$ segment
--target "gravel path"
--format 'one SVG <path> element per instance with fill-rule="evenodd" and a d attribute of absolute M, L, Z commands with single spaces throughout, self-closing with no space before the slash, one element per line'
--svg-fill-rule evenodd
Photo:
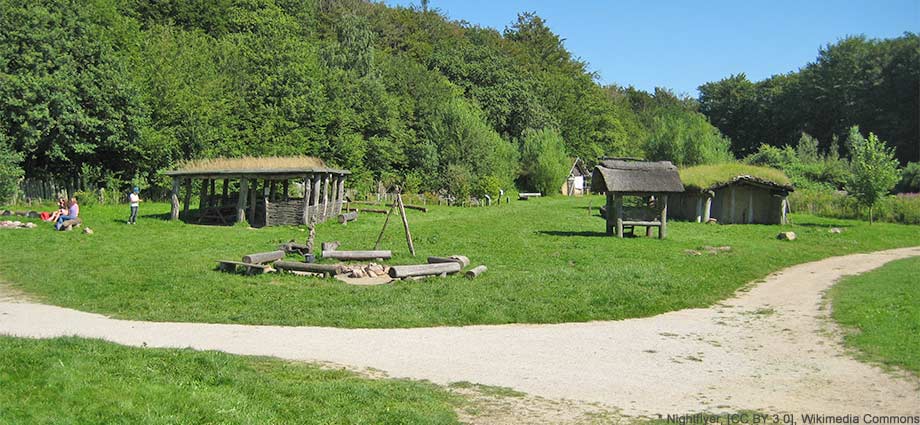
<path fill-rule="evenodd" d="M 615 407 L 628 416 L 749 409 L 771 412 L 842 414 L 917 414 L 920 409 L 920 379 L 887 371 L 853 360 L 841 346 L 839 333 L 829 319 L 822 293 L 841 276 L 866 272 L 892 260 L 920 254 L 918 247 L 831 258 L 788 268 L 730 299 L 710 308 L 682 310 L 642 319 L 549 325 L 513 325 L 394 329 L 358 329 L 143 322 L 111 319 L 101 315 L 28 302 L 0 286 L 0 334 L 42 338 L 70 335 L 103 339 L 132 346 L 181 347 L 330 363 L 383 370 L 391 376 L 430 380 L 437 383 L 464 381 L 508 387 L 547 398 L 580 400 Z"/>

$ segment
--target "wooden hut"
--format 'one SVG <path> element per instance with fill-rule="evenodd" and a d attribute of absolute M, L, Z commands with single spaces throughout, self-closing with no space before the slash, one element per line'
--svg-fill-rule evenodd
<path fill-rule="evenodd" d="M 591 177 L 589 170 L 580 158 L 576 158 L 574 161 L 569 174 L 565 182 L 561 188 L 561 194 L 568 196 L 581 196 L 587 193 L 588 191 L 587 179 Z"/>
<path fill-rule="evenodd" d="M 319 159 L 311 157 L 274 157 L 270 158 L 239 158 L 206 160 L 189 163 L 176 170 L 164 173 L 172 178 L 172 200 L 171 220 L 180 218 L 179 199 L 183 199 L 182 215 L 184 220 L 192 221 L 189 210 L 189 205 L 195 180 L 199 183 L 199 208 L 194 218 L 197 222 L 230 224 L 246 220 L 254 227 L 319 223 L 341 212 L 345 194 L 345 181 L 349 171 L 329 168 Z"/>
<path fill-rule="evenodd" d="M 681 170 L 681 176 L 686 185 L 686 192 L 675 196 L 672 200 L 672 217 L 699 222 L 708 222 L 712 219 L 724 224 L 786 224 L 788 207 L 787 197 L 794 189 L 789 180 L 781 171 L 774 169 L 738 164 L 693 167 Z"/>
<path fill-rule="evenodd" d="M 633 231 L 636 226 L 646 226 L 646 234 L 651 236 L 651 229 L 656 226 L 659 230 L 659 240 L 667 236 L 667 220 L 669 195 L 684 191 L 677 169 L 673 164 L 667 161 L 652 162 L 629 159 L 604 159 L 593 169 L 591 191 L 598 193 L 606 193 L 606 231 L 609 236 L 615 234 L 622 239 L 625 230 Z M 643 197 L 643 206 L 624 207 L 624 199 L 627 196 Z"/>

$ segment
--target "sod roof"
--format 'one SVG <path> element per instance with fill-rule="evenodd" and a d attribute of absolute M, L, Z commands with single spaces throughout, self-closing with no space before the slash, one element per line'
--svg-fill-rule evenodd
<path fill-rule="evenodd" d="M 704 165 L 680 169 L 680 177 L 685 187 L 689 190 L 709 190 L 725 186 L 738 181 L 748 181 L 792 192 L 793 188 L 790 180 L 780 169 L 736 163 L 725 163 L 727 164 Z"/>
<path fill-rule="evenodd" d="M 629 159 L 603 159 L 595 168 L 592 175 L 592 191 L 597 192 L 630 193 L 668 193 L 683 192 L 684 188 L 679 177 L 677 168 L 671 163 L 667 161 L 652 162 L 648 161 L 640 161 Z"/>
<path fill-rule="evenodd" d="M 298 174 L 321 173 L 348 174 L 348 170 L 339 170 L 330 168 L 319 158 L 308 156 L 293 156 L 289 157 L 256 157 L 222 158 L 201 159 L 184 162 L 175 170 L 164 173 L 171 176 L 225 175 L 243 175 L 255 174 L 259 175 L 274 174 L 294 175 Z"/>

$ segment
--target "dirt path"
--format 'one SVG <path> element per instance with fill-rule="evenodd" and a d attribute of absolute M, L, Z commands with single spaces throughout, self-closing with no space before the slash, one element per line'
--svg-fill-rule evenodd
<path fill-rule="evenodd" d="M 0 296 L 0 334 L 34 337 L 70 335 L 104 339 L 133 346 L 182 347 L 324 362 L 383 370 L 391 376 L 431 380 L 437 383 L 464 381 L 511 388 L 551 399 L 572 399 L 614 406 L 628 416 L 749 409 L 771 412 L 842 414 L 846 413 L 917 414 L 920 409 L 920 380 L 887 372 L 852 359 L 839 344 L 839 335 L 828 319 L 822 295 L 840 276 L 865 272 L 894 259 L 920 255 L 919 247 L 831 258 L 788 268 L 713 308 L 683 310 L 642 319 L 550 325 L 514 325 L 397 329 L 356 329 L 141 322 L 109 319 L 105 316 L 16 300 L 16 296 Z"/>

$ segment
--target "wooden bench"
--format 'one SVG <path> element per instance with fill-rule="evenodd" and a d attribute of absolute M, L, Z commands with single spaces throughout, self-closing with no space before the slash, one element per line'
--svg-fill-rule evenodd
<path fill-rule="evenodd" d="M 218 266 L 218 270 L 225 272 L 236 272 L 239 265 L 242 266 L 246 275 L 252 275 L 265 273 L 274 270 L 270 265 L 264 264 L 255 264 L 236 261 L 224 260 L 217 260 Z"/>
<path fill-rule="evenodd" d="M 651 236 L 652 232 L 652 228 L 656 227 L 661 229 L 661 209 L 652 207 L 623 207 L 623 211 L 622 228 L 624 233 L 628 232 L 631 236 L 635 236 L 635 227 L 646 227 L 646 236 Z M 607 210 L 606 206 L 601 206 L 601 216 L 607 218 Z"/>

